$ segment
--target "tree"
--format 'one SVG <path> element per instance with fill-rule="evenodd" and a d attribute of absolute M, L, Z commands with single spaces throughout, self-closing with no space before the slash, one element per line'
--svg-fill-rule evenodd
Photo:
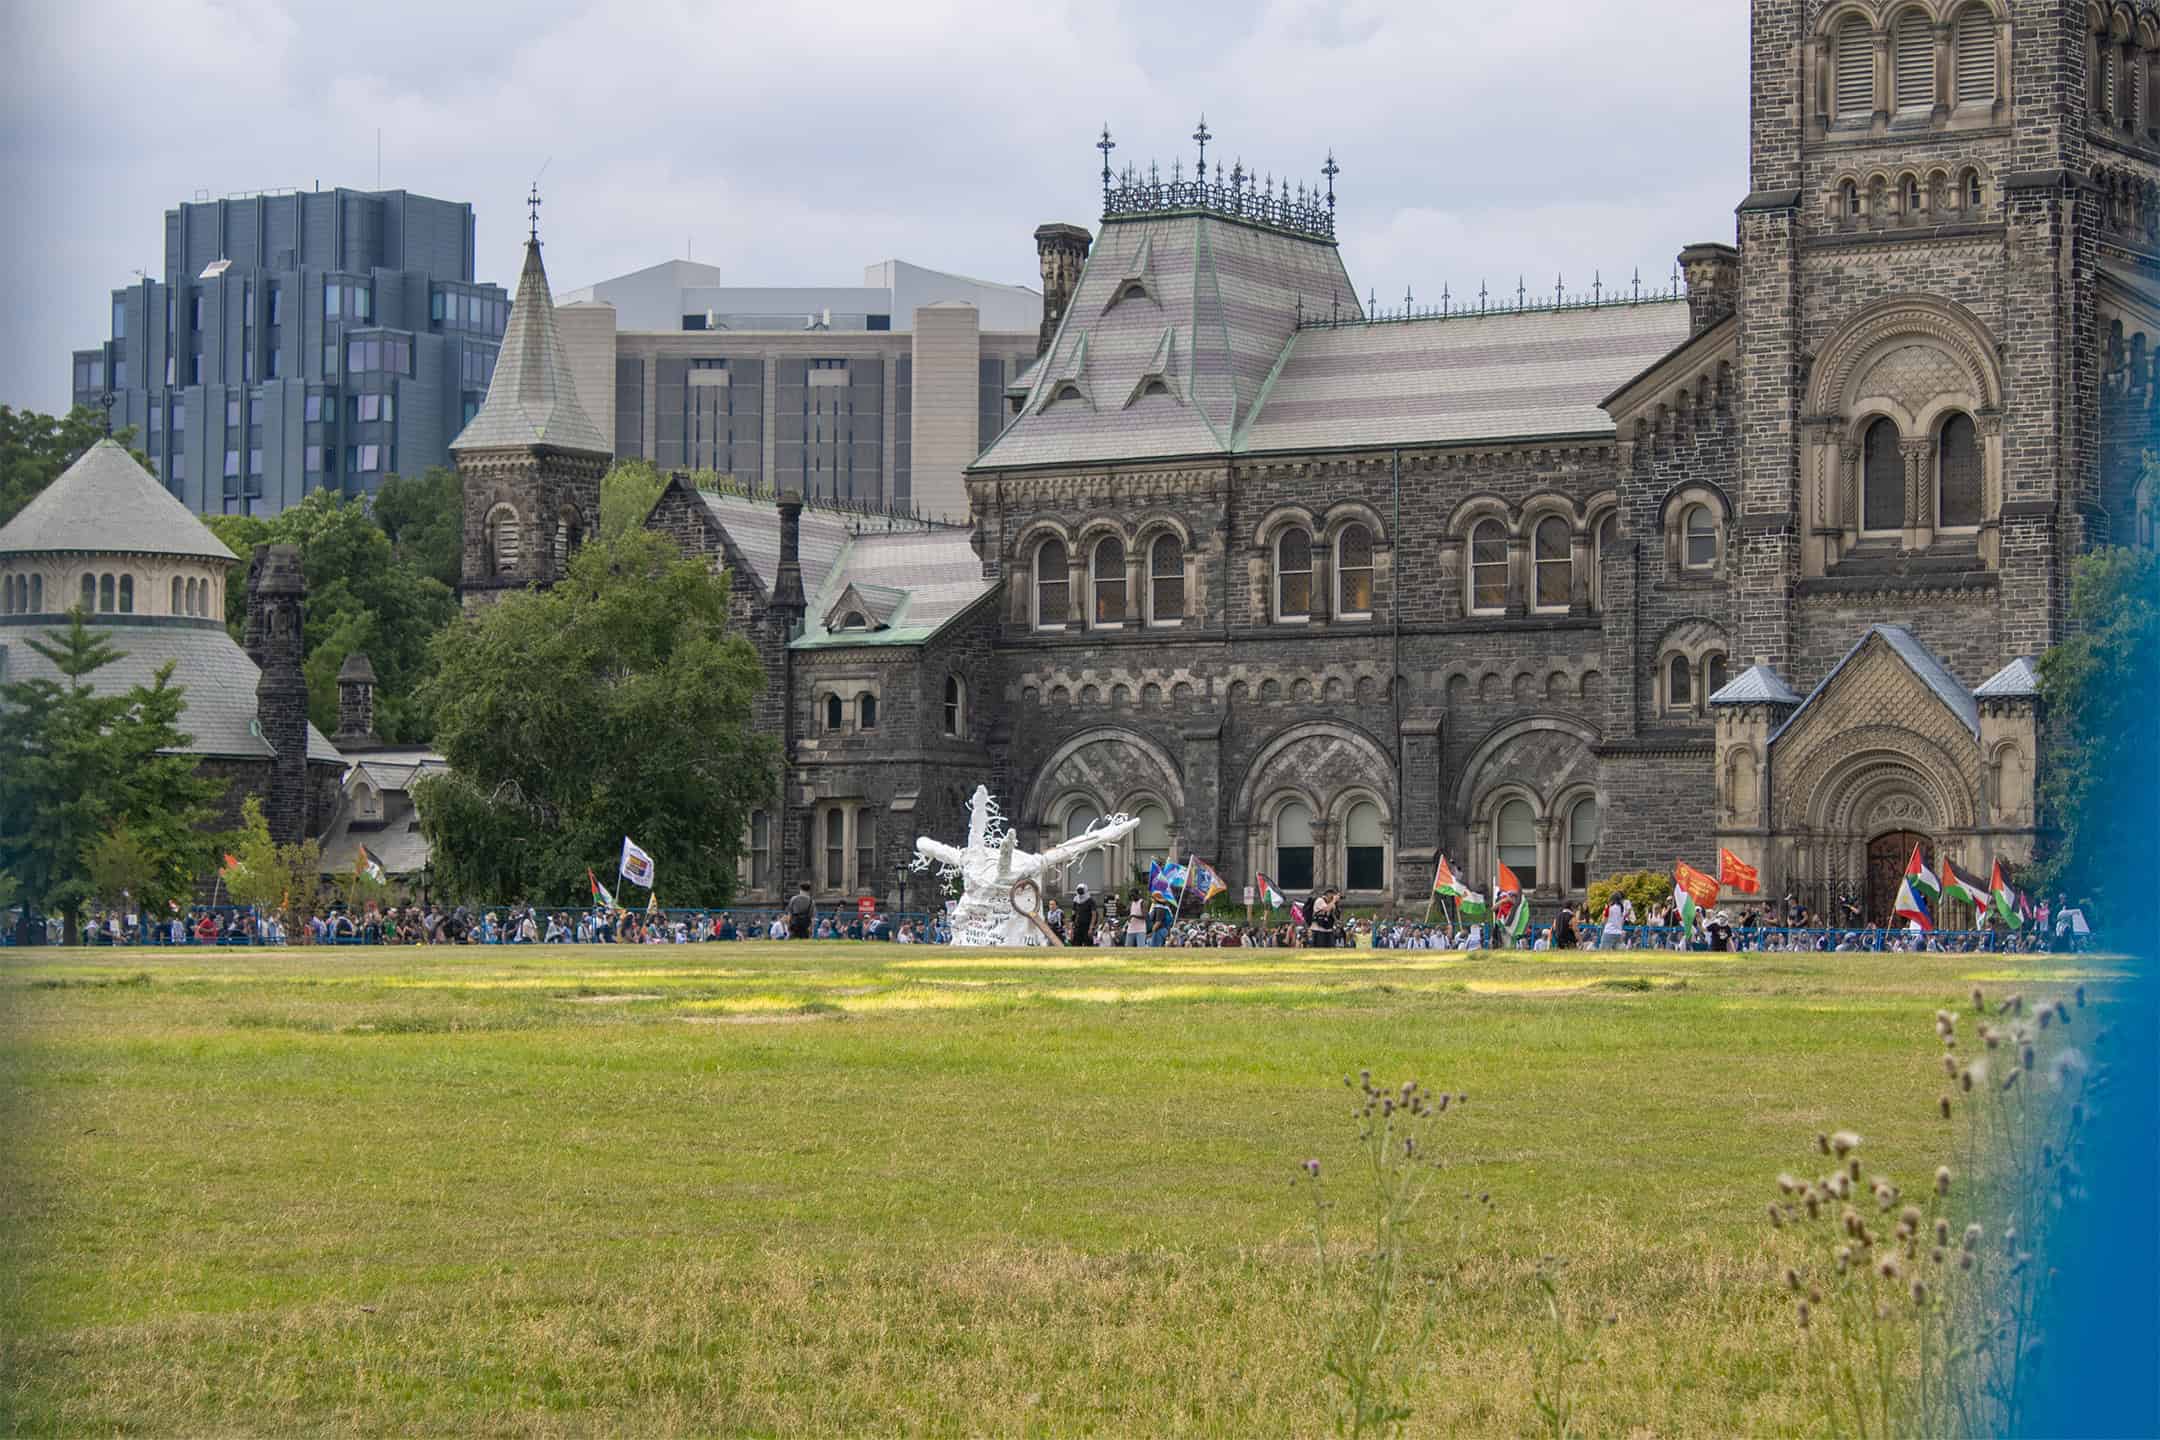
<path fill-rule="evenodd" d="M 1638 916 L 1646 920 L 1652 909 L 1668 902 L 1674 893 L 1675 886 L 1672 874 L 1656 871 L 1620 872 L 1589 884 L 1582 913 L 1588 923 L 1601 926 L 1605 909 L 1617 894 L 1633 902 Z"/>
<path fill-rule="evenodd" d="M 429 640 L 459 613 L 450 587 L 399 558 L 387 533 L 369 516 L 365 501 L 318 490 L 274 517 L 207 517 L 207 522 L 246 565 L 261 544 L 297 545 L 308 589 L 304 635 L 310 718 L 325 733 L 335 730 L 338 714 L 337 674 L 349 652 L 367 652 L 377 674 L 375 725 L 384 740 L 396 742 L 425 742 L 431 730 L 428 712 L 414 697 L 427 673 Z M 228 629 L 243 639 L 246 599 L 244 585 L 228 586 Z"/>
<path fill-rule="evenodd" d="M 88 407 L 79 406 L 60 417 L 0 405 L 0 526 L 9 521 L 93 445 L 105 437 L 104 417 Z M 149 469 L 148 457 L 132 449 L 133 427 L 123 427 L 111 437 L 128 446 L 137 461 Z"/>
<path fill-rule="evenodd" d="M 701 560 L 682 557 L 664 537 L 640 530 L 589 543 L 573 555 L 566 578 L 549 591 L 512 593 L 469 623 L 444 631 L 434 644 L 436 668 L 421 697 L 436 715 L 436 740 L 452 772 L 420 781 L 414 793 L 440 887 L 462 899 L 573 902 L 588 896 L 587 869 L 611 870 L 625 835 L 634 836 L 657 860 L 659 883 L 686 902 L 715 905 L 729 900 L 751 807 L 775 788 L 779 753 L 773 737 L 751 733 L 751 703 L 764 682 L 757 654 L 745 639 L 727 631 L 728 585 Z"/>
<path fill-rule="evenodd" d="M 313 908 L 322 877 L 320 844 L 312 839 L 281 845 L 272 840 L 259 799 L 251 794 L 243 804 L 243 827 L 233 842 L 232 855 L 239 863 L 225 871 L 224 886 L 235 901 L 277 914 L 290 936 L 297 936 Z"/>
<path fill-rule="evenodd" d="M 610 539 L 640 528 L 667 484 L 667 477 L 647 461 L 634 459 L 615 462 L 603 477 L 601 485 L 601 536 Z"/>
<path fill-rule="evenodd" d="M 372 501 L 372 516 L 390 540 L 397 559 L 418 575 L 427 576 L 454 590 L 461 580 L 463 529 L 462 481 L 454 470 L 437 465 L 417 477 L 387 476 Z"/>
<path fill-rule="evenodd" d="M 2100 550 L 2080 558 L 2073 573 L 2068 638 L 2048 651 L 2039 662 L 2047 755 L 2042 769 L 2041 812 L 2047 835 L 2043 862 L 2027 878 L 2035 891 L 2092 900 L 2106 925 L 2128 927 L 2152 918 L 2149 857 L 2160 796 L 2160 750 L 2153 745 L 2154 716 L 2160 713 L 2160 554 L 2120 548 Z"/>
<path fill-rule="evenodd" d="M 80 907 L 95 891 L 87 856 L 108 833 L 124 827 L 169 895 L 184 891 L 188 879 L 207 870 L 219 838 L 211 829 L 224 785 L 199 773 L 195 758 L 178 752 L 188 739 L 182 727 L 184 688 L 171 684 L 172 662 L 160 668 L 151 684 L 100 695 L 87 679 L 122 653 L 90 630 L 77 610 L 67 631 L 25 642 L 57 668 L 65 682 L 39 677 L 0 686 L 0 870 L 15 879 L 26 907 L 66 916 L 67 938 L 73 943 Z"/>

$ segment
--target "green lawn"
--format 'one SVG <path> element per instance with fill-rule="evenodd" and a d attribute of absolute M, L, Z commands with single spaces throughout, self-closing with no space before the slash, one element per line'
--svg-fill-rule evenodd
<path fill-rule="evenodd" d="M 1724 1434 L 1804 1429 L 1790 1310 L 1774 1288 L 1791 1240 L 1762 1219 L 1779 1169 L 1808 1169 L 1817 1130 L 1858 1129 L 1872 1163 L 1917 1178 L 1945 1151 L 1933 1011 L 1984 983 L 2048 995 L 2101 967 L 1969 956 L 1134 952 L 1007 956 L 888 945 L 0 953 L 0 1433 L 1316 1433 L 1329 1427 L 1303 1159 L 1317 1156 L 1346 1219 L 1355 1131 L 1341 1077 L 1360 1068 L 1468 1096 L 1435 1124 L 1445 1165 L 1416 1259 L 1441 1318 L 1414 1396 L 1416 1433 L 1531 1431 L 1531 1347 L 1549 1334 L 1535 1277 L 1542 1256 L 1564 1261 L 1562 1301 L 1597 1329 L 1578 1420 L 1588 1434 Z"/>

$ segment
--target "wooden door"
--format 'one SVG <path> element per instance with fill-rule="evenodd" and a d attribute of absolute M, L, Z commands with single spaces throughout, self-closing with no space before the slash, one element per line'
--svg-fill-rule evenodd
<path fill-rule="evenodd" d="M 1879 836 L 1868 842 L 1864 923 L 1873 926 L 1893 927 L 1903 923 L 1896 918 L 1893 911 L 1904 872 L 1916 845 L 1932 867 L 1932 844 L 1928 837 L 1915 832 L 1894 831 Z"/>

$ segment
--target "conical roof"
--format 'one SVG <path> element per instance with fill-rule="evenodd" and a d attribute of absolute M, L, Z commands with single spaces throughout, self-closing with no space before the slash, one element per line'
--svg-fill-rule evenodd
<path fill-rule="evenodd" d="M 0 552 L 74 552 L 173 555 L 232 562 L 236 557 L 182 502 L 171 494 L 118 443 L 107 437 L 92 446 L 0 530 Z"/>
<path fill-rule="evenodd" d="M 555 325 L 554 308 L 538 241 L 530 241 L 489 391 L 479 411 L 449 447 L 454 451 L 545 446 L 609 456 L 613 450 L 581 407 Z"/>

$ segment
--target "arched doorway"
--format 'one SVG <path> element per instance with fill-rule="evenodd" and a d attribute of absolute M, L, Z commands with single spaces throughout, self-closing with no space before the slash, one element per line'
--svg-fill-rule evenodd
<path fill-rule="evenodd" d="M 1883 833 L 1869 841 L 1867 850 L 1863 924 L 1893 926 L 1897 924 L 1893 911 L 1904 872 L 1915 847 L 1919 846 L 1932 869 L 1933 864 L 1932 843 L 1928 837 L 1916 832 L 1900 830 Z"/>

